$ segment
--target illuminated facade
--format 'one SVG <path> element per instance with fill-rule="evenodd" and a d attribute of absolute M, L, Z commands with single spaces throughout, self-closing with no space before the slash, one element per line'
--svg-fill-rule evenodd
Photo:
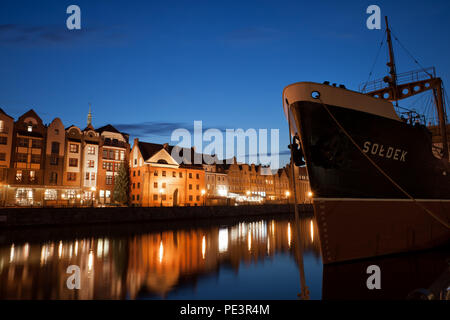
<path fill-rule="evenodd" d="M 173 146 L 141 142 L 136 138 L 130 156 L 130 201 L 131 205 L 148 207 L 155 206 L 200 206 L 204 204 L 205 198 L 205 172 L 202 165 L 179 163 L 172 158 L 171 153 Z M 188 152 L 194 153 L 192 149 L 184 149 Z"/>
<path fill-rule="evenodd" d="M 49 125 L 44 125 L 38 115 L 32 109 L 15 121 L 0 109 L 0 165 L 1 203 L 5 206 L 24 206 L 97 205 L 108 204 L 112 202 L 112 193 L 114 186 L 114 178 L 120 164 L 128 160 L 129 152 L 128 135 L 120 132 L 110 125 L 105 126 L 95 130 L 91 123 L 92 116 L 89 112 L 87 127 L 83 130 L 73 125 L 65 129 L 62 122 L 59 118 L 54 119 Z"/>

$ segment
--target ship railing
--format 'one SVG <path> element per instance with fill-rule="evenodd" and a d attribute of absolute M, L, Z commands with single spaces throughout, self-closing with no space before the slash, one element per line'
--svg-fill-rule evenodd
<path fill-rule="evenodd" d="M 413 82 L 431 79 L 436 77 L 435 67 L 429 67 L 429 68 L 410 71 L 398 74 L 397 75 L 397 85 Z M 388 85 L 383 78 L 360 84 L 359 89 L 360 93 L 366 93 L 383 89 L 387 87 Z"/>

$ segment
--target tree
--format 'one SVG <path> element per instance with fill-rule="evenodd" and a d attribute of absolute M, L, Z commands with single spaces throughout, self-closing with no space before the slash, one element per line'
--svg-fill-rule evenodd
<path fill-rule="evenodd" d="M 119 168 L 118 174 L 115 179 L 114 186 L 113 195 L 114 201 L 115 201 L 121 204 L 128 204 L 129 182 L 129 170 L 128 165 L 126 161 L 123 161 Z"/>

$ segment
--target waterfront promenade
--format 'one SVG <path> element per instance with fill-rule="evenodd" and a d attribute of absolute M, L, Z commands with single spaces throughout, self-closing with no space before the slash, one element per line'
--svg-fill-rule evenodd
<path fill-rule="evenodd" d="M 45 226 L 97 224 L 156 221 L 211 219 L 234 217 L 245 217 L 293 213 L 294 211 L 294 205 L 282 204 L 284 205 L 253 205 L 231 206 L 208 206 L 186 207 L 116 207 L 94 208 L 89 207 L 85 208 L 10 208 L 0 209 L 0 227 Z M 309 204 L 298 205 L 299 212 L 313 212 L 313 207 Z"/>

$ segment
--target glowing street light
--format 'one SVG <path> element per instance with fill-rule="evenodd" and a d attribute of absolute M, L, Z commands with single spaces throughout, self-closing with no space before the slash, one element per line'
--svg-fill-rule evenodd
<path fill-rule="evenodd" d="M 205 196 L 206 192 L 203 188 L 201 191 L 201 194 L 203 198 L 203 206 L 205 206 Z"/>
<path fill-rule="evenodd" d="M 159 190 L 161 202 L 160 206 L 162 207 L 163 206 L 162 201 L 162 195 L 164 191 L 162 188 L 160 189 Z"/>
<path fill-rule="evenodd" d="M 287 201 L 288 205 L 289 203 L 290 191 L 286 191 L 285 194 Z"/>

